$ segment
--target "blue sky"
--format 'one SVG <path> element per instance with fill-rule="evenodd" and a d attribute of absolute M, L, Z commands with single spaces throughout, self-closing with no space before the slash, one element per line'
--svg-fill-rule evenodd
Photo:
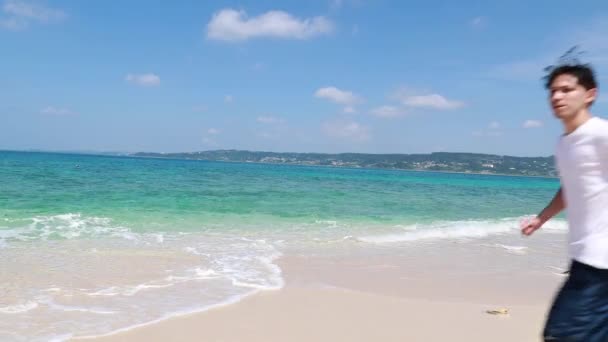
<path fill-rule="evenodd" d="M 594 64 L 601 85 L 608 82 L 608 5 L 607 1 L 514 1 L 495 3 L 476 1 L 378 1 L 355 0 L 295 1 L 120 1 L 54 1 L 0 0 L 0 149 L 179 152 L 220 149 L 307 152 L 424 153 L 437 151 L 490 153 L 528 156 L 551 155 L 562 126 L 551 115 L 541 80 L 543 69 L 576 43 L 586 52 L 585 61 Z M 601 116 L 608 111 L 608 93 L 600 89 L 600 97 L 592 112 Z"/>

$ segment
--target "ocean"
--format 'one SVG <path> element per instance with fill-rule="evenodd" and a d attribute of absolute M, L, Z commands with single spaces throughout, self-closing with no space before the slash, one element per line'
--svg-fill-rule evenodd
<path fill-rule="evenodd" d="M 549 178 L 386 170 L 138 158 L 71 154 L 0 152 L 0 340 L 31 341 L 65 340 L 77 336 L 99 336 L 176 316 L 233 303 L 259 291 L 281 289 L 285 281 L 277 261 L 284 253 L 317 254 L 348 248 L 379 250 L 401 249 L 425 241 L 471 239 L 503 234 L 517 234 L 521 217 L 537 213 L 552 197 L 560 185 L 557 179 Z M 561 233 L 567 228 L 563 218 L 557 218 L 546 229 Z"/>

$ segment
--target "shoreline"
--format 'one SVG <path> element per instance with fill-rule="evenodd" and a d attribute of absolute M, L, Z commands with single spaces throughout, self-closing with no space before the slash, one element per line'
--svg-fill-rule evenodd
<path fill-rule="evenodd" d="M 393 341 L 538 341 L 546 312 L 554 294 L 564 278 L 550 269 L 556 259 L 567 260 L 559 250 L 548 250 L 542 246 L 559 243 L 563 237 L 558 234 L 547 234 L 537 241 L 525 240 L 530 253 L 514 254 L 505 249 L 488 246 L 487 242 L 498 239 L 490 238 L 461 242 L 445 241 L 414 245 L 394 253 L 353 250 L 339 254 L 309 256 L 296 253 L 286 254 L 277 261 L 285 276 L 285 286 L 277 290 L 260 291 L 232 304 L 219 306 L 200 312 L 177 316 L 107 335 L 90 338 L 77 338 L 73 341 L 164 341 L 169 340 L 192 341 L 329 341 L 368 341 L 372 340 Z M 490 315 L 486 311 L 503 308 L 510 310 L 507 315 Z M 441 247 L 441 256 L 434 252 Z"/>

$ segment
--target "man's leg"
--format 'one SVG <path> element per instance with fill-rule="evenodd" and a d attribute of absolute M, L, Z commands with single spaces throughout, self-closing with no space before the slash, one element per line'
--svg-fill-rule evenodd
<path fill-rule="evenodd" d="M 601 270 L 573 261 L 570 270 L 570 275 L 555 299 L 547 320 L 543 335 L 545 341 L 562 342 L 578 341 L 591 342 L 608 342 L 608 270 Z"/>

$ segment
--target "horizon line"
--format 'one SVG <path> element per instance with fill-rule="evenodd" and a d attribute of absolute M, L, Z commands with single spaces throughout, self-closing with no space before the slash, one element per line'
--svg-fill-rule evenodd
<path fill-rule="evenodd" d="M 286 152 L 264 151 L 237 149 L 224 149 L 208 150 L 184 152 L 165 152 L 143 151 L 134 152 L 114 151 L 80 150 L 57 150 L 35 149 L 4 149 L 0 148 L 0 152 L 14 152 L 37 153 L 75 154 L 88 155 L 105 155 L 109 154 L 127 156 L 134 156 L 139 153 L 172 154 L 191 154 L 209 152 L 231 151 L 238 152 L 263 153 L 290 154 L 309 154 L 332 155 L 354 154 L 365 155 L 428 155 L 440 153 L 453 154 L 471 154 L 506 157 L 529 158 L 553 158 L 555 155 L 541 156 L 523 156 L 503 154 L 498 154 L 474 152 L 459 152 L 439 151 L 423 153 L 375 153 L 353 152 L 338 152 L 334 153 L 326 152 Z"/>

